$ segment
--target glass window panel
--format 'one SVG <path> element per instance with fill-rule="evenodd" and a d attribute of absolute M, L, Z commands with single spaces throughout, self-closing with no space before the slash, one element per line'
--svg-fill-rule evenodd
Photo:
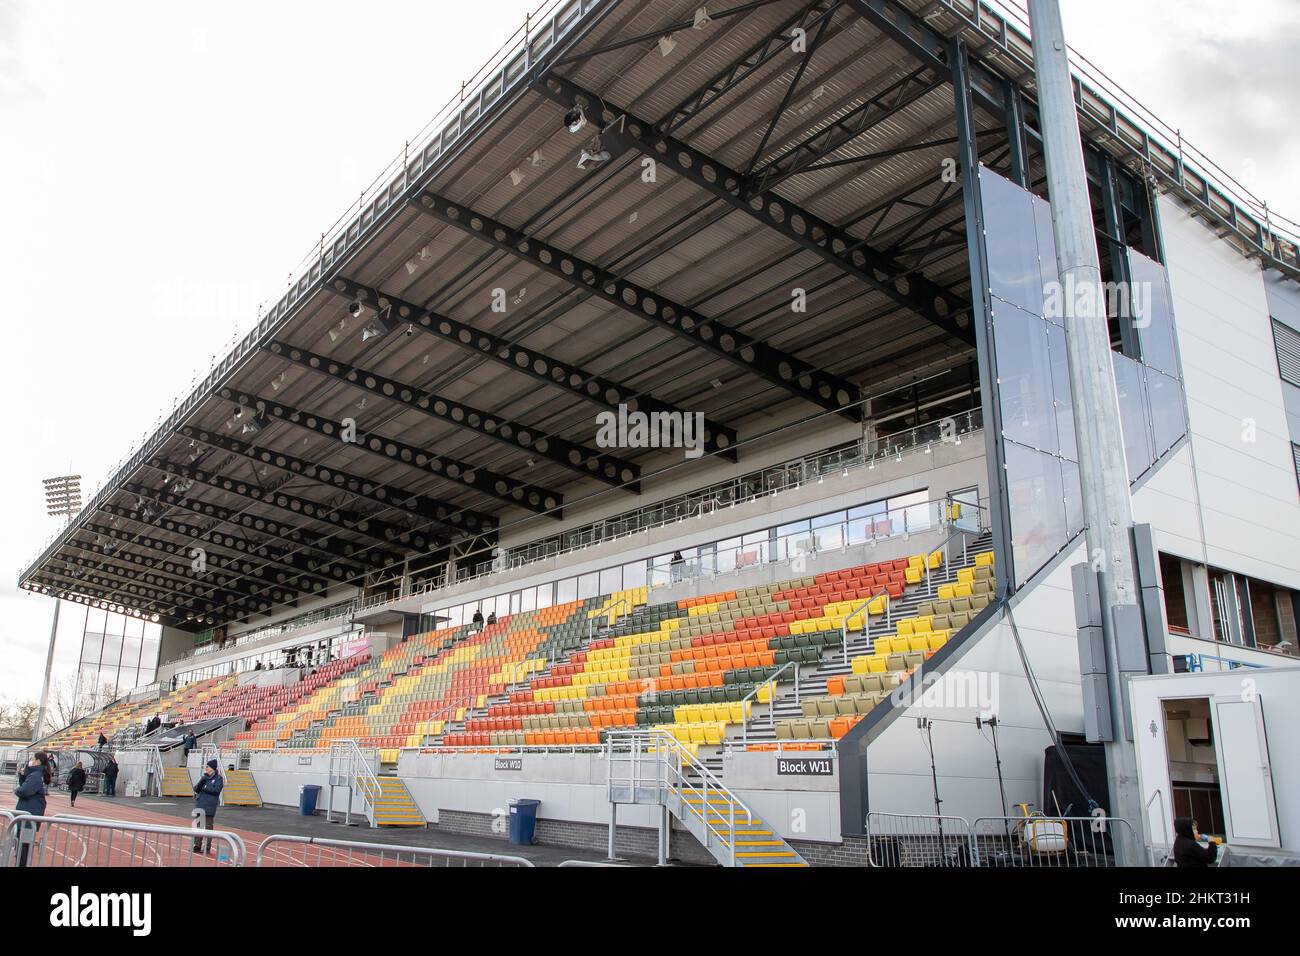
<path fill-rule="evenodd" d="M 739 536 L 722 540 L 717 543 L 714 561 L 714 566 L 718 572 L 725 572 L 733 570 L 737 567 L 737 557 L 742 549 L 742 540 Z"/>
<path fill-rule="evenodd" d="M 1143 363 L 1176 378 L 1179 378 L 1172 305 L 1169 296 L 1166 271 L 1161 264 L 1130 248 L 1129 253 L 1130 268 L 1135 295 L 1140 297 L 1143 306 L 1139 313 L 1137 329 Z"/>
<path fill-rule="evenodd" d="M 814 532 L 817 550 L 825 550 L 842 548 L 845 544 L 846 529 L 844 524 L 838 522 L 832 525 L 823 525 Z"/>
<path fill-rule="evenodd" d="M 1067 538 L 1071 538 L 1083 530 L 1084 524 L 1079 467 L 1075 461 L 1062 460 L 1061 465 L 1063 494 L 1065 503 Z"/>
<path fill-rule="evenodd" d="M 1040 289 L 1044 290 L 1059 284 L 1059 269 L 1057 261 L 1050 203 L 1038 196 L 1032 196 L 1031 201 L 1033 209 L 1034 227 L 1039 259 L 1040 281 Z M 1057 325 L 1063 325 L 1063 315 L 1057 314 L 1043 315 L 1051 322 Z M 1043 308 L 1042 312 L 1051 311 Z"/>
<path fill-rule="evenodd" d="M 534 611 L 537 606 L 537 587 L 530 587 L 522 590 L 521 595 L 521 610 L 525 612 Z"/>
<path fill-rule="evenodd" d="M 1130 481 L 1144 473 L 1154 460 L 1149 433 L 1144 384 L 1144 371 L 1141 364 L 1115 351 L 1112 358 L 1118 396 L 1128 470 Z"/>
<path fill-rule="evenodd" d="M 555 582 L 548 582 L 548 583 L 537 586 L 537 608 L 541 609 L 553 606 L 556 603 L 555 598 Z"/>
<path fill-rule="evenodd" d="M 816 529 L 836 526 L 844 523 L 846 519 L 846 511 L 839 511 L 820 516 L 812 519 L 811 524 L 812 528 Z"/>
<path fill-rule="evenodd" d="M 1054 407 L 1057 430 L 1058 452 L 1064 458 L 1074 461 L 1078 459 L 1077 445 L 1075 436 L 1071 386 L 1069 372 L 1065 333 L 1062 326 L 1048 323 L 1046 325 Z"/>
<path fill-rule="evenodd" d="M 623 580 L 625 588 L 633 588 L 645 586 L 647 582 L 647 568 L 645 560 L 639 560 L 623 565 Z"/>
<path fill-rule="evenodd" d="M 557 585 L 556 584 L 555 604 L 569 604 L 569 602 L 577 600 L 577 578 L 566 578 Z"/>
<path fill-rule="evenodd" d="M 517 614 L 521 611 L 522 603 L 522 592 L 517 591 L 511 593 L 509 597 L 509 614 Z"/>
<path fill-rule="evenodd" d="M 850 520 L 883 514 L 886 510 L 886 502 L 882 500 L 859 506 L 848 510 L 848 516 Z"/>
<path fill-rule="evenodd" d="M 623 588 L 622 579 L 622 567 L 613 567 L 615 568 L 606 569 L 599 572 L 599 593 L 607 595 L 618 591 Z"/>
<path fill-rule="evenodd" d="M 599 574 L 595 572 L 581 575 L 578 580 L 577 591 L 577 598 L 582 599 L 596 596 L 599 592 Z"/>
<path fill-rule="evenodd" d="M 986 253 L 990 290 L 995 297 L 1033 314 L 1041 316 L 1043 309 L 1043 288 L 1040 275 L 1039 256 L 1031 194 L 990 170 L 981 168 L 979 175 L 981 199 L 983 207 L 985 234 L 997 240 L 986 242 Z"/>
<path fill-rule="evenodd" d="M 1060 459 L 1008 441 L 1005 446 L 1015 572 L 1018 584 L 1023 584 L 1053 556 L 1066 542 L 1066 518 Z"/>
<path fill-rule="evenodd" d="M 1160 456 L 1185 434 L 1186 430 L 1183 390 L 1180 381 L 1153 369 L 1148 369 L 1146 378 L 1155 455 Z"/>
<path fill-rule="evenodd" d="M 1055 395 L 1048 336 L 1050 324 L 1037 317 L 1003 303 L 995 303 L 993 307 L 994 334 L 1003 432 L 1008 440 L 1053 453 L 1059 449 L 1056 421 Z"/>

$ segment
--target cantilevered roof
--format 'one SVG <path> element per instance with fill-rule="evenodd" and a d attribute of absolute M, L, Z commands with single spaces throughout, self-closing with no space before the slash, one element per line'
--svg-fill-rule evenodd
<path fill-rule="evenodd" d="M 633 502 L 661 452 L 596 447 L 597 414 L 625 404 L 648 411 L 704 413 L 710 452 L 733 455 L 736 442 L 776 415 L 823 413 L 858 419 L 865 394 L 970 361 L 974 343 L 960 186 L 939 174 L 956 136 L 948 49 L 963 36 L 980 62 L 974 83 L 982 160 L 998 168 L 1010 161 L 998 83 L 1031 81 L 1013 34 L 970 21 L 962 4 L 851 0 L 709 3 L 702 18 L 698 0 L 572 0 L 507 50 L 483 84 L 330 242 L 280 303 L 123 467 L 23 575 L 24 586 L 125 607 L 192 630 L 267 613 L 338 583 L 364 584 L 492 536 L 503 522 L 534 521 L 541 535 L 570 501 L 606 487 Z M 1131 143 L 1102 129 L 1099 144 L 1132 163 Z M 1244 213 L 1233 228 L 1249 241 Z"/>

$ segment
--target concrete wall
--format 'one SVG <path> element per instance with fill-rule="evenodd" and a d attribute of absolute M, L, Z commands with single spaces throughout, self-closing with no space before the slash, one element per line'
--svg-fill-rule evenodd
<path fill-rule="evenodd" d="M 1258 263 L 1244 258 L 1171 199 L 1161 198 L 1159 212 L 1187 393 L 1191 438 L 1188 462 L 1194 471 L 1161 482 L 1166 495 L 1178 500 L 1164 503 L 1162 516 L 1182 518 L 1177 524 L 1160 523 L 1160 545 L 1183 556 L 1291 588 L 1300 588 L 1300 561 L 1296 560 L 1295 542 L 1300 539 L 1300 499 L 1290 445 L 1290 433 L 1272 333 L 1269 298 Z M 1204 535 L 1198 549 L 1194 528 Z M 1179 544 L 1203 556 L 1174 549 Z"/>

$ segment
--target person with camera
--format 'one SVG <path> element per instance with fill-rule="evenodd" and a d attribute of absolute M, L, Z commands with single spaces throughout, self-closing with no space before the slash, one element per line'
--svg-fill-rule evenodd
<path fill-rule="evenodd" d="M 224 779 L 218 770 L 219 764 L 215 758 L 207 762 L 204 772 L 194 787 L 196 809 L 202 811 L 204 828 L 209 831 L 214 828 L 214 820 L 220 801 L 220 794 L 224 786 Z M 211 838 L 205 840 L 201 837 L 194 840 L 193 852 L 211 853 Z"/>

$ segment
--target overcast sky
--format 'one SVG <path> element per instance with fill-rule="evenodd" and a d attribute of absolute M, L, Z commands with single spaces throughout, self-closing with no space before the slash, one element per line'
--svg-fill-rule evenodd
<path fill-rule="evenodd" d="M 514 30 L 538 0 L 479 0 L 473 3 L 317 0 L 229 1 L 218 6 L 132 0 L 111 4 L 82 0 L 0 0 L 0 272 L 7 340 L 0 356 L 0 389 L 11 449 L 0 472 L 5 534 L 0 535 L 0 698 L 33 698 L 39 694 L 52 602 L 16 591 L 17 575 L 57 528 L 43 513 L 41 478 L 78 471 L 88 498 L 121 459 L 255 322 L 259 303 L 274 301 L 317 238 Z M 1281 214 L 1300 221 L 1300 189 L 1292 172 L 1300 143 L 1296 97 L 1300 57 L 1300 2 L 1259 0 L 1227 8 L 1218 0 L 1063 0 L 1069 42 Z M 58 654 L 61 673 L 74 667 L 82 610 L 68 607 Z"/>

